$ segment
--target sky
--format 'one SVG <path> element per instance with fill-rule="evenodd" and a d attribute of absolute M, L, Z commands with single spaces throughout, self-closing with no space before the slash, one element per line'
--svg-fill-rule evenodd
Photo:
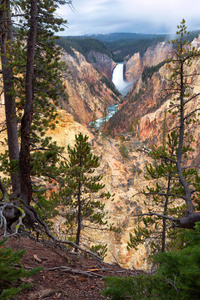
<path fill-rule="evenodd" d="M 186 25 L 189 31 L 200 29 L 200 0 L 118 0 L 72 0 L 73 8 L 68 5 L 62 6 L 58 11 L 59 15 L 68 21 L 67 29 L 61 34 L 65 36 L 91 34 L 106 34 L 116 32 L 150 33 L 168 33 L 172 34 L 176 32 L 176 26 L 180 23 L 183 18 L 186 20 Z"/>

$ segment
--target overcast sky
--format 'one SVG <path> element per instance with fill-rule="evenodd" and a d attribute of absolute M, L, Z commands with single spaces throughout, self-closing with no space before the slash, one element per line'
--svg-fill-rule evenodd
<path fill-rule="evenodd" d="M 59 15 L 68 20 L 68 27 L 62 35 L 70 35 L 99 34 L 104 34 L 116 32 L 152 33 L 175 33 L 176 27 L 184 17 L 189 31 L 200 29 L 200 0 L 120 0 L 72 0 L 74 9 L 73 11 L 67 4 L 58 10 Z"/>

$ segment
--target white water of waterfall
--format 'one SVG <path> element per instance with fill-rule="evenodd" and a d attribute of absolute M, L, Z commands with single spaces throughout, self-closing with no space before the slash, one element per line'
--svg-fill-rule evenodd
<path fill-rule="evenodd" d="M 131 88 L 133 84 L 133 82 L 128 82 L 125 80 L 124 79 L 124 64 L 122 63 L 118 63 L 114 69 L 113 72 L 112 77 L 112 81 L 117 89 L 124 97 Z"/>

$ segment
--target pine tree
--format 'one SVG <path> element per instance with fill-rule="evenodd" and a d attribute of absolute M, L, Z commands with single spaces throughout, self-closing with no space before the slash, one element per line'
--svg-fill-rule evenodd
<path fill-rule="evenodd" d="M 11 176 L 11 188 L 9 187 L 8 192 L 12 192 L 12 199 L 19 200 L 24 207 L 27 217 L 27 222 L 31 224 L 35 221 L 34 213 L 30 211 L 29 207 L 32 199 L 32 186 L 34 183 L 33 176 L 40 176 L 45 174 L 46 177 L 54 177 L 57 172 L 56 164 L 58 160 L 58 153 L 63 150 L 52 143 L 50 138 L 45 138 L 45 133 L 48 128 L 54 128 L 56 123 L 55 119 L 57 115 L 56 107 L 59 103 L 60 99 L 64 100 L 65 96 L 64 89 L 62 85 L 63 72 L 67 70 L 60 61 L 61 55 L 61 49 L 55 45 L 55 37 L 54 33 L 63 29 L 62 25 L 66 22 L 55 14 L 58 4 L 63 4 L 71 2 L 56 0 L 22 0 L 12 2 L 8 0 L 0 0 L 0 15 L 1 25 L 0 32 L 2 37 L 1 50 L 1 55 L 3 79 L 3 85 L 5 98 L 6 124 L 8 136 L 8 151 L 1 155 L 1 171 Z M 18 25 L 14 31 L 13 27 L 13 23 Z M 5 195 L 4 189 L 0 188 L 4 197 Z M 9 161 L 7 156 L 9 153 Z"/>
<path fill-rule="evenodd" d="M 60 193 L 57 197 L 61 203 L 65 208 L 67 221 L 65 225 L 74 227 L 74 224 L 77 224 L 76 235 L 76 244 L 80 245 L 81 232 L 84 226 L 84 220 L 94 224 L 106 225 L 107 221 L 102 220 L 105 216 L 104 205 L 101 200 L 103 197 L 109 198 L 111 194 L 107 193 L 96 194 L 104 188 L 104 184 L 101 183 L 102 175 L 92 175 L 99 166 L 99 157 L 93 154 L 88 142 L 88 136 L 80 133 L 74 137 L 76 141 L 73 148 L 68 146 L 69 161 L 63 165 L 64 175 L 64 181 L 63 181 Z"/>
<path fill-rule="evenodd" d="M 168 98 L 171 100 L 168 115 L 171 114 L 176 121 L 176 130 L 172 130 L 165 139 L 166 132 L 165 119 L 164 115 L 164 126 L 162 146 L 159 147 L 155 145 L 148 154 L 155 160 L 152 164 L 147 165 L 146 172 L 146 179 L 156 179 L 155 185 L 149 186 L 142 193 L 148 197 L 145 202 L 146 208 L 146 212 L 140 214 L 138 221 L 142 221 L 135 230 L 134 234 L 130 233 L 130 239 L 129 247 L 134 247 L 148 239 L 154 251 L 165 251 L 167 242 L 168 248 L 173 246 L 177 247 L 179 230 L 183 229 L 194 229 L 195 224 L 200 218 L 199 208 L 200 200 L 200 179 L 198 171 L 199 166 L 188 163 L 192 158 L 194 139 L 190 132 L 191 125 L 198 121 L 198 115 L 199 107 L 193 107 L 189 112 L 188 104 L 195 100 L 200 94 L 200 93 L 194 93 L 190 78 L 197 74 L 190 74 L 189 69 L 191 65 L 200 54 L 199 51 L 191 47 L 190 43 L 186 41 L 185 37 L 188 34 L 184 19 L 177 30 L 177 39 L 171 41 L 174 46 L 174 53 L 172 58 L 168 63 L 168 68 L 172 71 L 169 80 Z"/>
<path fill-rule="evenodd" d="M 198 221 L 195 226 L 195 231 L 183 232 L 182 237 L 184 244 L 183 250 L 177 251 L 172 251 L 158 254 L 153 256 L 152 260 L 156 263 L 157 268 L 153 274 L 143 274 L 130 277 L 111 277 L 105 278 L 106 284 L 105 290 L 101 293 L 108 299 L 119 299 L 123 300 L 130 299 L 134 300 L 143 299 L 162 299 L 177 300 L 182 299 L 189 300 L 194 299 L 199 299 L 200 295 L 200 254 L 199 250 L 200 242 L 200 224 Z"/>

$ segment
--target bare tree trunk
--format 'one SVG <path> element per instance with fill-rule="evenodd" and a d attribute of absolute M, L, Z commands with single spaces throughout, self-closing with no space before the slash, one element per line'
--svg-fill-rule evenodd
<path fill-rule="evenodd" d="M 9 159 L 16 167 L 11 174 L 12 187 L 13 191 L 16 195 L 19 195 L 20 189 L 19 175 L 17 170 L 19 158 L 18 130 L 17 129 L 17 120 L 15 102 L 15 96 L 13 96 L 12 91 L 14 91 L 14 87 L 13 74 L 12 70 L 9 65 L 9 60 L 8 56 L 9 50 L 9 45 L 6 45 L 6 41 L 12 39 L 12 34 L 10 10 L 10 0 L 1 0 L 0 5 L 5 4 L 5 8 L 0 9 L 0 25 L 1 41 L 0 39 L 1 45 L 1 59 L 2 69 L 4 88 L 5 110 L 6 116 L 6 121 L 8 141 Z"/>
<path fill-rule="evenodd" d="M 21 123 L 21 146 L 19 160 L 20 174 L 21 196 L 21 200 L 28 205 L 29 205 L 32 198 L 32 188 L 30 172 L 30 134 L 32 119 L 33 110 L 34 90 L 33 82 L 34 78 L 34 65 L 35 49 L 37 30 L 38 17 L 38 13 L 37 4 L 38 0 L 31 0 L 30 23 L 30 28 L 28 36 L 27 53 L 26 77 L 25 88 L 26 97 L 25 98 L 25 105 L 24 114 Z"/>
<path fill-rule="evenodd" d="M 184 110 L 185 110 L 184 105 L 185 84 L 184 81 L 184 70 L 183 66 L 185 62 L 181 60 L 180 63 L 180 122 L 179 129 L 180 127 L 179 134 L 178 148 L 177 159 L 177 164 L 176 162 L 177 167 L 177 171 L 179 176 L 179 180 L 183 187 L 185 192 L 185 194 L 184 198 L 187 205 L 187 213 L 192 215 L 193 211 L 193 205 L 191 195 L 192 195 L 192 191 L 190 190 L 188 182 L 186 180 L 183 175 L 182 166 L 181 168 L 183 149 L 183 144 L 185 129 Z"/>
<path fill-rule="evenodd" d="M 80 237 L 82 224 L 81 209 L 82 211 L 81 200 L 81 182 L 79 182 L 78 193 L 78 221 L 77 219 L 78 223 L 77 232 L 76 239 L 76 243 L 79 247 L 80 240 Z M 75 252 L 78 252 L 78 248 L 75 248 Z"/>
<path fill-rule="evenodd" d="M 166 222 L 167 224 L 167 219 L 163 218 L 162 220 L 163 224 L 162 233 L 162 243 L 161 252 L 165 252 L 166 244 L 166 234 L 167 226 Z M 171 180 L 171 176 L 169 173 L 168 177 L 168 181 L 167 194 L 165 198 L 164 210 L 163 214 L 166 215 L 167 213 L 169 199 L 169 195 L 168 195 L 170 191 Z"/>

